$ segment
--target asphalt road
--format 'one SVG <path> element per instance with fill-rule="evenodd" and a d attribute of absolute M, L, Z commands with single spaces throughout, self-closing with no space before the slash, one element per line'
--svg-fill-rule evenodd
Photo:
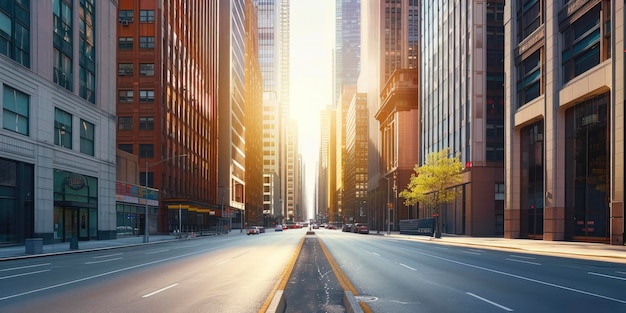
<path fill-rule="evenodd" d="M 321 231 L 316 234 L 328 249 L 345 274 L 358 291 L 357 299 L 365 302 L 373 312 L 581 312 L 626 312 L 626 266 L 622 264 L 583 260 L 444 245 L 434 243 L 403 240 L 390 237 L 344 233 L 333 231 Z"/>
<path fill-rule="evenodd" d="M 257 312 L 264 306 L 305 236 L 306 230 L 289 230 L 281 233 L 270 230 L 264 234 L 249 236 L 241 235 L 200 238 L 108 250 L 0 262 L 0 312 Z M 319 229 L 315 236 L 332 255 L 334 261 L 356 289 L 357 300 L 365 303 L 370 311 L 383 313 L 406 312 L 626 312 L 626 265 L 615 263 L 456 246 L 382 236 L 346 233 L 336 230 Z M 317 245 L 304 246 L 301 254 L 314 260 L 300 259 L 295 271 L 318 271 L 309 276 L 300 276 L 308 283 L 325 285 L 302 288 L 302 292 L 316 294 L 311 298 L 322 302 L 311 311 L 312 304 L 288 286 L 296 284 L 293 276 L 285 291 L 289 312 L 318 312 L 343 311 L 335 299 L 339 289 Z"/>
<path fill-rule="evenodd" d="M 238 312 L 258 312 L 305 233 L 299 230 L 281 233 L 268 232 L 264 234 L 248 236 L 224 236 L 186 240 L 102 251 L 2 262 L 0 266 L 0 312 Z"/>

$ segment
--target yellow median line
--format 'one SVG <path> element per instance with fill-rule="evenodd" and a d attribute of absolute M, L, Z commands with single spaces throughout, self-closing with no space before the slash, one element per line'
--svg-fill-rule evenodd
<path fill-rule="evenodd" d="M 324 245 L 322 240 L 318 236 L 318 241 L 333 271 L 344 291 L 350 291 L 355 297 L 359 295 L 356 289 L 351 283 L 340 268 Z M 363 302 L 359 302 L 359 304 L 362 309 L 364 313 L 372 313 L 371 309 L 367 305 L 367 304 Z"/>
<path fill-rule="evenodd" d="M 289 280 L 292 271 L 295 266 L 298 257 L 304 243 L 305 237 L 303 237 L 287 265 L 281 274 L 280 278 L 275 284 L 270 293 L 259 310 L 258 313 L 265 313 L 268 309 L 275 295 L 278 290 L 284 290 Z"/>

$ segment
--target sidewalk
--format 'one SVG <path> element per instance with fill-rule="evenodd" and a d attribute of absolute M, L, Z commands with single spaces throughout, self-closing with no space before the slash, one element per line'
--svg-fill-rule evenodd
<path fill-rule="evenodd" d="M 0 247 L 0 261 L 15 259 L 38 257 L 57 254 L 74 253 L 78 253 L 93 250 L 100 250 L 144 244 L 152 244 L 175 240 L 187 240 L 192 238 L 184 239 L 176 239 L 174 235 L 150 235 L 147 243 L 143 243 L 144 239 L 143 236 L 122 237 L 110 240 L 100 240 L 78 241 L 78 249 L 70 249 L 70 243 L 68 242 L 49 244 L 42 245 L 42 253 L 38 253 L 30 254 L 26 253 L 26 245 L 21 245 Z M 233 234 L 239 234 L 239 230 L 230 232 Z"/>
<path fill-rule="evenodd" d="M 612 245 L 600 243 L 560 241 L 550 241 L 527 239 L 510 239 L 494 237 L 472 237 L 446 234 L 442 234 L 442 238 L 437 239 L 427 236 L 398 234 L 398 232 L 392 232 L 390 236 L 403 239 L 428 241 L 439 244 L 444 244 L 468 246 L 476 248 L 508 249 L 522 252 L 544 254 L 555 256 L 602 259 L 604 261 L 608 261 L 622 263 L 626 263 L 626 246 L 620 245 Z"/>

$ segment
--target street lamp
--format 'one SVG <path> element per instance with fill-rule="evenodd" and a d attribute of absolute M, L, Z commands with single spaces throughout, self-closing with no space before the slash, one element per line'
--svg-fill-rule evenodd
<path fill-rule="evenodd" d="M 144 235 L 143 242 L 148 244 L 149 240 L 149 234 L 148 229 L 149 225 L 148 216 L 149 218 L 148 207 L 148 176 L 149 168 L 150 166 L 154 166 L 164 162 L 170 160 L 177 158 L 187 157 L 186 153 L 181 155 L 175 156 L 158 161 L 154 163 L 150 164 L 146 161 L 145 174 L 145 216 Z"/>

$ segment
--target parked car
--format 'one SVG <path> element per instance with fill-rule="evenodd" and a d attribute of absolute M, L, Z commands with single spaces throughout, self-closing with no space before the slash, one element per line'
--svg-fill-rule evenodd
<path fill-rule="evenodd" d="M 283 226 L 281 225 L 276 225 L 274 229 L 276 233 L 277 232 L 282 232 L 283 230 Z"/>
<path fill-rule="evenodd" d="M 369 229 L 367 224 L 360 223 L 356 223 L 353 228 L 353 232 L 363 234 L 369 234 Z"/>
<path fill-rule="evenodd" d="M 319 229 L 319 225 L 317 224 L 312 224 L 312 228 L 315 229 Z"/>
<path fill-rule="evenodd" d="M 247 231 L 247 235 L 261 234 L 260 233 L 259 228 L 256 226 L 252 226 L 248 227 Z"/>
<path fill-rule="evenodd" d="M 265 229 L 264 226 L 257 226 L 258 230 L 259 228 L 259 233 L 265 233 Z"/>
<path fill-rule="evenodd" d="M 344 224 L 342 228 L 342 232 L 351 232 L 352 230 L 352 226 L 354 225 L 350 224 Z"/>

